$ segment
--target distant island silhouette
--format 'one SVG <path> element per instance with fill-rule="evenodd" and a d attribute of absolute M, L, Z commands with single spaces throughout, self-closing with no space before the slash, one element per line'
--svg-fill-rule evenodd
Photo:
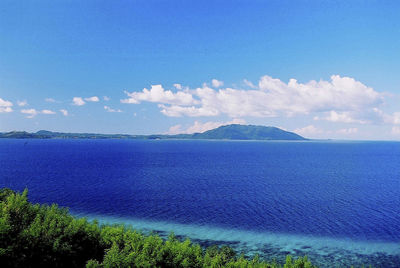
<path fill-rule="evenodd" d="M 45 130 L 41 130 L 34 133 L 31 133 L 23 131 L 15 131 L 0 133 L 0 138 L 36 139 L 192 139 L 201 140 L 205 139 L 210 140 L 307 140 L 307 139 L 295 133 L 283 130 L 277 127 L 249 125 L 232 124 L 223 126 L 200 133 L 168 135 L 166 134 L 139 135 L 117 134 L 106 134 L 84 133 L 72 133 L 54 132 Z"/>

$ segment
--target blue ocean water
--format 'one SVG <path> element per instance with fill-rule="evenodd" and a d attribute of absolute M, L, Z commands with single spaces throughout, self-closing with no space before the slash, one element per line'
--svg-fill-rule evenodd
<path fill-rule="evenodd" d="M 344 266 L 366 264 L 384 267 L 398 267 L 400 263 L 400 142 L 364 142 L 312 141 L 290 142 L 156 140 L 25 140 L 1 139 L 0 144 L 0 187 L 8 187 L 17 190 L 28 188 L 30 201 L 41 203 L 57 203 L 61 206 L 67 206 L 74 214 L 113 223 L 118 222 L 128 224 L 145 231 L 155 231 L 166 236 L 171 230 L 182 237 L 188 236 L 203 245 L 227 244 L 249 255 L 258 253 L 264 258 L 282 260 L 286 254 L 299 255 L 307 254 L 313 262 L 323 266 Z"/>

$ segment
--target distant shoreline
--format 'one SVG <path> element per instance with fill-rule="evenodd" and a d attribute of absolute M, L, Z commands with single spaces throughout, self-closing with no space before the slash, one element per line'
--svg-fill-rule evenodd
<path fill-rule="evenodd" d="M 241 125 L 233 124 L 206 131 L 202 133 L 184 134 L 177 134 L 173 135 L 165 134 L 138 135 L 120 134 L 107 134 L 85 133 L 72 133 L 54 132 L 45 130 L 41 130 L 37 132 L 31 133 L 24 131 L 15 131 L 0 133 L 0 138 L 32 139 L 144 139 L 148 140 L 169 139 L 174 139 L 213 140 L 280 140 L 284 141 L 289 140 L 309 140 L 299 135 L 274 127 L 246 125 Z"/>

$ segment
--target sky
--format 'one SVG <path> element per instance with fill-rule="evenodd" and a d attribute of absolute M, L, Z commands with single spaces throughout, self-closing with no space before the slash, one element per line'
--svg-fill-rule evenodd
<path fill-rule="evenodd" d="M 226 124 L 232 123 L 274 126 L 311 138 L 362 140 L 400 140 L 400 1 L 394 1 L 210 1 L 72 1 L 24 1 L 2 0 L 0 4 L 0 132 L 16 130 L 34 132 L 42 129 L 65 132 L 115 133 L 135 134 L 186 133 L 201 132 Z"/>

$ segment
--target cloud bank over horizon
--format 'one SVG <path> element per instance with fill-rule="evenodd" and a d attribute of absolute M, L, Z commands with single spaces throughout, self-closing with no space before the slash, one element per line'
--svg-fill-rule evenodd
<path fill-rule="evenodd" d="M 255 117 L 259 118 L 280 117 L 293 117 L 299 115 L 308 115 L 313 114 L 313 120 L 319 120 L 332 122 L 365 124 L 370 123 L 387 123 L 400 121 L 400 115 L 384 113 L 381 108 L 384 103 L 386 94 L 383 92 L 379 92 L 352 78 L 338 75 L 332 75 L 329 81 L 322 80 L 318 81 L 312 80 L 306 83 L 300 83 L 295 79 L 290 79 L 287 84 L 279 79 L 266 75 L 261 77 L 257 85 L 245 79 L 244 84 L 249 88 L 228 87 L 220 88 L 224 83 L 213 78 L 211 88 L 205 83 L 200 87 L 192 89 L 188 87 L 184 87 L 180 84 L 175 84 L 176 91 L 167 90 L 161 85 L 152 85 L 150 89 L 144 89 L 140 92 L 135 91 L 131 92 L 125 91 L 128 98 L 121 99 L 121 103 L 138 104 L 145 102 L 156 103 L 163 115 L 170 117 L 204 117 L 227 116 L 232 118 Z"/>
<path fill-rule="evenodd" d="M 168 128 L 167 134 L 171 134 L 203 132 L 227 124 L 243 124 L 278 119 L 283 121 L 284 129 L 309 137 L 325 137 L 335 134 L 345 137 L 355 137 L 363 131 L 363 126 L 384 125 L 392 129 L 387 130 L 390 136 L 400 136 L 400 111 L 387 109 L 386 103 L 391 100 L 393 95 L 382 91 L 378 91 L 367 85 L 353 78 L 339 75 L 333 75 L 327 80 L 312 80 L 302 83 L 290 78 L 287 82 L 265 75 L 260 77 L 257 83 L 244 79 L 240 86 L 226 86 L 225 82 L 214 78 L 209 82 L 205 82 L 199 87 L 194 88 L 177 83 L 173 84 L 172 88 L 167 89 L 161 84 L 152 85 L 140 91 L 124 91 L 126 98 L 120 98 L 113 96 L 114 102 L 107 106 L 100 102 L 110 102 L 110 97 L 104 95 L 101 99 L 95 95 L 91 97 L 72 97 L 71 105 L 75 107 L 72 116 L 88 103 L 94 103 L 92 108 L 87 105 L 86 112 L 99 105 L 103 111 L 115 114 L 124 114 L 122 109 L 118 106 L 129 104 L 140 105 L 151 105 L 163 116 L 179 121 Z M 48 115 L 57 114 L 52 110 L 57 109 L 65 118 L 71 114 L 63 107 L 55 107 L 64 103 L 47 97 L 44 102 L 53 105 L 53 109 L 41 108 L 43 109 L 25 108 L 19 111 L 28 118 L 35 118 L 38 114 Z M 13 113 L 13 102 L 0 98 L 0 113 Z M 291 127 L 285 124 L 285 120 L 295 120 L 302 117 L 302 123 L 297 122 Z M 27 100 L 15 100 L 16 104 L 21 107 L 29 105 Z M 189 118 L 197 119 L 188 123 Z M 136 109 L 132 114 L 137 117 Z M 145 107 L 140 111 L 146 111 Z"/>
<path fill-rule="evenodd" d="M 355 137 L 362 131 L 360 126 L 373 125 L 384 125 L 393 126 L 400 125 L 400 112 L 387 110 L 385 105 L 393 94 L 375 90 L 371 87 L 351 77 L 336 75 L 332 75 L 329 80 L 312 80 L 302 83 L 293 78 L 286 82 L 268 75 L 263 75 L 256 84 L 244 78 L 241 86 L 224 86 L 224 82 L 213 78 L 210 83 L 203 83 L 201 87 L 193 88 L 176 83 L 172 89 L 165 89 L 163 85 L 151 85 L 149 89 L 145 88 L 141 91 L 124 92 L 128 97 L 119 101 L 127 104 L 154 103 L 159 108 L 159 112 L 165 116 L 173 118 L 209 118 L 226 117 L 237 120 L 254 120 L 279 118 L 286 119 L 301 117 L 307 117 L 309 122 L 300 127 L 293 127 L 291 131 L 304 135 L 314 137 L 325 137 L 329 135 L 348 137 Z M 166 132 L 171 134 L 184 133 L 202 132 L 222 125 L 221 120 L 195 120 L 192 126 L 183 127 L 181 123 L 174 125 Z M 328 130 L 318 126 L 319 122 L 332 126 L 337 125 L 336 130 Z M 395 127 L 391 130 L 391 135 L 399 135 L 400 131 Z"/>

